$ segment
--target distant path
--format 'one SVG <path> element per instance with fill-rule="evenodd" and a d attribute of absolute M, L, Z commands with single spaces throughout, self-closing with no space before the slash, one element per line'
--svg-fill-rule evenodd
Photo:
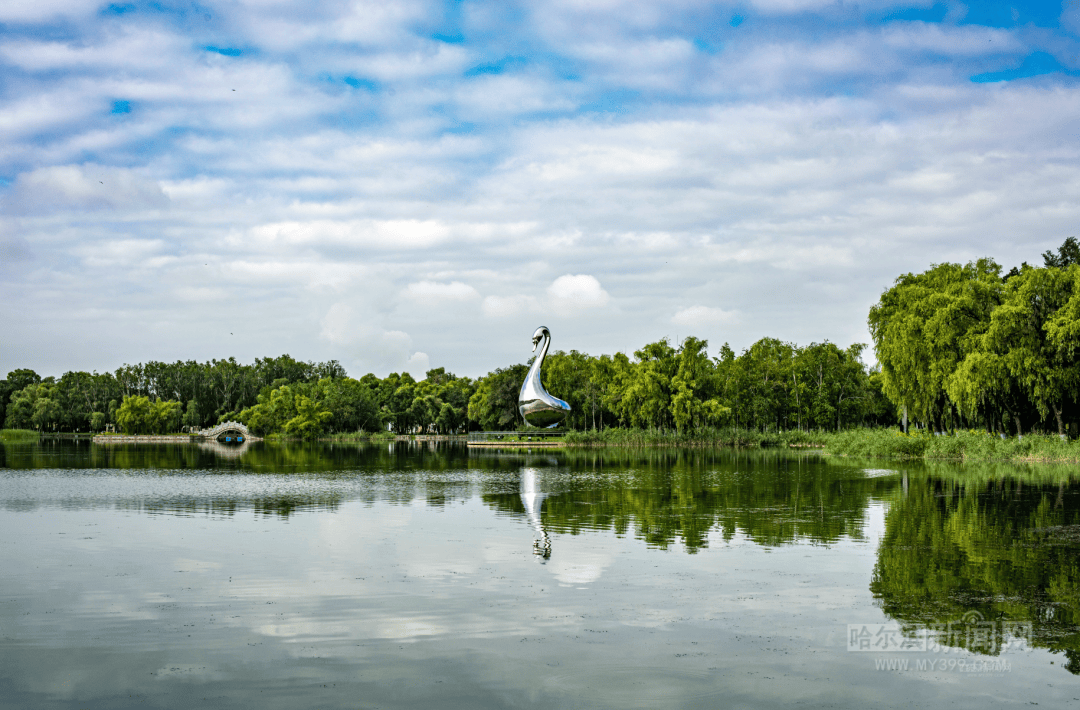
<path fill-rule="evenodd" d="M 98 435 L 92 440 L 96 443 L 114 443 L 137 442 L 166 443 L 184 443 L 205 440 L 216 441 L 218 437 L 224 434 L 232 433 L 245 442 L 256 441 L 262 441 L 261 437 L 251 436 L 247 427 L 239 422 L 229 421 L 218 424 L 213 427 L 188 434 L 160 435 L 118 435 L 114 434 Z"/>

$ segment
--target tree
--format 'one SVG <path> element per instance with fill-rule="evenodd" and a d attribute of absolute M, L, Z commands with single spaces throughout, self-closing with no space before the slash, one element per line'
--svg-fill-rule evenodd
<path fill-rule="evenodd" d="M 59 392 L 56 384 L 51 377 L 34 384 L 30 384 L 13 394 L 7 408 L 5 427 L 17 429 L 35 429 L 42 432 L 46 428 L 55 429 L 62 413 L 58 396 Z"/>
<path fill-rule="evenodd" d="M 296 415 L 287 422 L 283 428 L 284 433 L 291 436 L 296 436 L 308 440 L 313 440 L 323 433 L 325 422 L 332 417 L 332 413 L 321 406 L 310 398 L 300 394 L 296 399 Z"/>
<path fill-rule="evenodd" d="M 620 418 L 636 426 L 663 428 L 671 421 L 671 401 L 672 379 L 678 367 L 675 357 L 676 351 L 665 338 L 649 344 L 634 353 L 637 362 L 633 364 L 620 380 L 621 390 L 618 396 Z"/>
<path fill-rule="evenodd" d="M 671 381 L 672 394 L 670 407 L 672 416 L 677 430 L 682 431 L 703 425 L 707 415 L 710 420 L 715 420 L 730 410 L 711 397 L 713 390 L 714 369 L 707 355 L 707 341 L 688 336 L 683 342 L 676 357 L 677 369 Z"/>
<path fill-rule="evenodd" d="M 748 416 L 755 426 L 761 429 L 782 429 L 789 421 L 794 398 L 788 393 L 793 382 L 792 371 L 796 349 L 794 345 L 774 338 L 763 338 L 751 346 L 742 356 L 744 381 L 743 393 L 746 398 Z"/>
<path fill-rule="evenodd" d="M 17 392 L 32 384 L 37 384 L 42 381 L 35 371 L 28 369 L 17 369 L 8 373 L 6 380 L 0 381 L 0 415 L 4 415 L 7 411 L 7 407 L 13 395 Z"/>
<path fill-rule="evenodd" d="M 125 396 L 117 412 L 117 425 L 124 434 L 144 434 L 149 433 L 149 426 L 153 416 L 151 412 L 151 404 L 148 397 L 137 395 Z"/>
<path fill-rule="evenodd" d="M 1046 268 L 1066 268 L 1075 264 L 1080 264 L 1080 244 L 1075 237 L 1068 237 L 1059 248 L 1056 255 L 1051 251 L 1047 251 L 1043 253 L 1044 264 Z"/>
<path fill-rule="evenodd" d="M 1075 264 L 1065 269 L 1056 268 L 1042 269 L 1029 268 L 1008 282 L 1003 303 L 993 311 L 990 325 L 981 343 L 986 351 L 999 355 L 1010 376 L 1021 385 L 1027 398 L 1035 405 L 1043 418 L 1052 412 L 1055 418 L 1059 434 L 1065 434 L 1062 410 L 1065 401 L 1080 383 L 1080 365 L 1068 348 L 1059 347 L 1050 337 L 1047 326 L 1071 298 L 1072 286 L 1080 272 L 1080 266 Z"/>
<path fill-rule="evenodd" d="M 881 368 L 883 391 L 898 408 L 906 408 L 912 415 L 930 424 L 943 426 L 950 402 L 947 396 L 948 381 L 964 358 L 978 347 L 979 339 L 989 326 L 991 313 L 1001 302 L 1003 286 L 998 265 L 990 259 L 981 259 L 963 266 L 956 264 L 938 264 L 922 274 L 906 274 L 898 278 L 894 286 L 886 291 L 870 312 L 868 321 Z"/>
<path fill-rule="evenodd" d="M 478 381 L 476 390 L 468 401 L 468 416 L 470 420 L 477 422 L 483 430 L 503 430 L 516 427 L 520 419 L 517 400 L 521 385 L 528 371 L 527 365 L 515 365 L 505 368 L 498 368 Z"/>
<path fill-rule="evenodd" d="M 179 427 L 181 408 L 180 402 L 171 400 L 163 400 L 151 401 L 148 396 L 136 395 L 125 397 L 117 412 L 116 422 L 123 432 L 129 434 L 160 434 L 176 431 Z"/>
<path fill-rule="evenodd" d="M 194 429 L 199 428 L 200 420 L 198 410 L 198 402 L 194 399 L 190 399 L 187 404 L 182 423 L 190 429 Z"/>
<path fill-rule="evenodd" d="M 372 431 L 379 429 L 381 425 L 377 401 L 369 386 L 358 380 L 344 377 L 342 378 L 320 380 L 320 384 L 325 383 L 325 405 L 332 414 L 327 425 L 336 431 L 353 432 L 365 430 Z"/>

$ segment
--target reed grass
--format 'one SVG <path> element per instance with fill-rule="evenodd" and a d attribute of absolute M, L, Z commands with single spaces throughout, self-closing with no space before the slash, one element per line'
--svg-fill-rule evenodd
<path fill-rule="evenodd" d="M 360 431 L 358 432 L 335 433 L 327 436 L 319 437 L 319 441 L 342 442 L 366 442 L 391 441 L 395 440 L 399 436 L 392 432 L 386 431 L 368 432 Z"/>
<path fill-rule="evenodd" d="M 30 441 L 40 439 L 40 434 L 37 430 L 14 429 L 0 429 L 0 441 Z"/>
<path fill-rule="evenodd" d="M 922 430 L 906 434 L 898 429 L 855 429 L 826 435 L 825 454 L 859 457 L 917 458 L 933 460 L 992 461 L 1064 463 L 1080 462 L 1080 441 L 1070 441 L 1055 435 L 1035 434 L 1004 438 L 981 431 L 958 431 L 953 434 L 934 435 Z"/>
<path fill-rule="evenodd" d="M 741 448 L 776 448 L 780 447 L 815 448 L 823 445 L 825 435 L 819 432 L 810 432 L 795 430 L 779 432 L 762 432 L 731 427 L 719 428 L 710 427 L 683 431 L 656 429 L 614 428 L 591 431 L 568 431 L 564 441 L 571 446 L 613 446 L 642 447 L 671 446 L 692 447 L 715 446 Z"/>

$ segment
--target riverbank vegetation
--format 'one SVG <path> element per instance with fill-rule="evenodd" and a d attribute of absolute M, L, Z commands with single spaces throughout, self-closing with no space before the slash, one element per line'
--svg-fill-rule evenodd
<path fill-rule="evenodd" d="M 689 447 L 718 446 L 738 448 L 806 448 L 811 449 L 823 447 L 828 437 L 827 433 L 819 431 L 787 430 L 781 431 L 761 431 L 753 429 L 736 429 L 732 427 L 690 429 L 685 431 L 615 427 L 602 430 L 568 431 L 564 439 L 567 444 L 573 446 L 672 447 Z"/>
<path fill-rule="evenodd" d="M 907 434 L 897 428 L 885 429 L 860 429 L 822 434 L 824 453 L 839 456 L 905 458 L 940 460 L 988 462 L 1052 462 L 1065 463 L 1080 462 L 1080 441 L 1066 439 L 1056 435 L 1027 434 L 1020 437 L 1007 437 L 976 430 L 963 430 L 947 434 L 933 434 L 921 429 Z"/>
<path fill-rule="evenodd" d="M 880 370 L 863 363 L 865 344 L 842 347 L 827 341 L 802 346 L 766 336 L 738 354 L 726 343 L 709 353 L 707 341 L 692 336 L 675 345 L 662 338 L 631 353 L 595 356 L 575 351 L 549 353 L 542 372 L 546 388 L 570 404 L 568 442 L 584 445 L 680 445 L 706 443 L 740 446 L 821 445 L 829 432 L 840 432 L 834 450 L 878 451 L 882 455 L 935 455 L 949 451 L 965 456 L 999 455 L 1001 437 L 932 439 L 924 433 L 981 429 L 990 434 L 1007 434 L 1016 441 L 1014 458 L 1041 440 L 1025 434 L 1053 431 L 1075 439 L 1080 428 L 1080 284 L 1080 244 L 1071 236 L 1057 251 L 1044 253 L 1044 268 L 1023 265 L 1004 274 L 993 260 L 934 265 L 922 274 L 902 274 L 870 311 L 869 323 Z M 401 434 L 523 429 L 516 400 L 528 363 L 500 367 L 475 380 L 433 368 L 419 382 L 407 373 L 350 378 L 338 362 L 310 363 L 285 355 L 240 365 L 235 359 L 125 365 L 113 373 L 68 372 L 56 380 L 22 368 L 0 382 L 0 405 L 6 428 L 60 431 L 100 431 L 109 427 L 131 433 L 196 430 L 227 420 L 240 420 L 257 434 L 310 439 L 331 436 L 365 437 L 383 431 Z M 846 430 L 907 425 L 909 419 L 918 426 L 910 441 L 872 432 L 845 436 Z M 1038 450 L 1057 457 L 1052 439 Z"/>
<path fill-rule="evenodd" d="M 0 429 L 0 441 L 10 442 L 21 441 L 37 441 L 41 434 L 36 430 L 18 429 Z"/>

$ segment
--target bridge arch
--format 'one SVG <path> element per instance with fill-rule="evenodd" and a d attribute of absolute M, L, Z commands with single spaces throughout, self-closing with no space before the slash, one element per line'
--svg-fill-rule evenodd
<path fill-rule="evenodd" d="M 211 428 L 201 430 L 199 434 L 201 437 L 215 440 L 222 435 L 231 433 L 239 437 L 243 437 L 244 441 L 248 440 L 250 436 L 248 428 L 242 423 L 233 421 L 229 421 L 218 424 Z"/>

